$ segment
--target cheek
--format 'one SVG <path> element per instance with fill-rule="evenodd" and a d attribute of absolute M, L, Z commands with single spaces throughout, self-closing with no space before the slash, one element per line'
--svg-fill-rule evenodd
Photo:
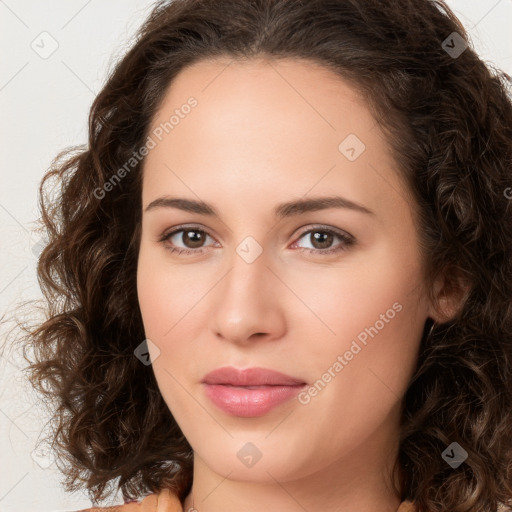
<path fill-rule="evenodd" d="M 377 429 L 405 391 L 415 365 L 425 312 L 417 290 L 419 274 L 416 268 L 399 263 L 391 253 L 386 258 L 381 254 L 363 267 L 351 267 L 349 271 L 332 272 L 320 280 L 316 280 L 316 293 L 308 296 L 314 304 L 313 309 L 329 329 L 321 327 L 323 334 L 319 335 L 318 319 L 310 325 L 309 334 L 302 332 L 302 338 L 315 340 L 315 348 L 321 346 L 323 350 L 315 350 L 311 344 L 307 359 L 311 387 L 301 397 L 305 422 L 311 422 L 311 418 L 320 417 L 329 411 L 330 419 L 344 425 L 345 433 L 341 438 L 339 433 L 322 431 L 320 426 L 315 435 L 326 440 L 323 446 L 326 453 L 351 439 L 351 443 Z M 308 424 L 313 436 L 317 428 L 314 422 Z"/>
<path fill-rule="evenodd" d="M 171 332 L 175 324 L 186 319 L 187 313 L 191 310 L 201 294 L 200 279 L 197 274 L 192 272 L 192 266 L 188 266 L 189 270 L 171 265 L 162 250 L 146 249 L 142 244 L 139 256 L 137 275 L 137 291 L 139 304 L 147 337 L 153 337 L 157 340 L 166 340 L 171 337 Z"/>
<path fill-rule="evenodd" d="M 320 326 L 324 334 L 324 339 L 334 347 L 338 348 L 345 343 L 349 344 L 352 339 L 376 324 L 379 332 L 390 332 L 408 326 L 412 328 L 415 324 L 414 317 L 418 314 L 419 286 L 420 269 L 415 265 L 399 259 L 395 253 L 379 250 L 360 258 L 356 265 L 347 263 L 347 267 L 329 268 L 322 272 L 316 272 L 314 282 L 305 276 L 296 282 L 297 295 L 303 298 L 310 311 L 316 315 L 303 315 L 301 324 L 311 316 L 311 327 L 316 329 Z"/>
<path fill-rule="evenodd" d="M 306 282 L 301 287 L 310 307 L 323 322 L 312 316 L 308 338 L 315 340 L 317 347 L 321 345 L 323 350 L 309 350 L 308 363 L 312 371 L 309 376 L 329 383 L 316 404 L 331 404 L 334 411 L 341 401 L 358 419 L 371 410 L 378 411 L 391 406 L 381 401 L 386 397 L 393 401 L 397 397 L 392 393 L 387 397 L 390 388 L 398 395 L 405 389 L 414 367 L 426 313 L 426 307 L 419 292 L 420 269 L 411 255 L 399 254 L 384 248 L 368 255 L 357 265 L 349 265 L 336 271 L 332 269 L 323 275 L 317 274 L 314 288 L 310 288 L 306 296 Z M 296 324 L 304 328 L 304 321 L 297 318 Z M 328 371 L 335 374 L 335 379 L 328 375 Z"/>
<path fill-rule="evenodd" d="M 164 397 L 169 404 L 172 396 L 180 396 L 181 390 L 179 384 L 190 378 L 191 362 L 197 359 L 198 353 L 197 340 L 201 339 L 200 331 L 204 329 L 205 321 L 203 306 L 205 297 L 213 284 L 205 276 L 201 276 L 194 265 L 172 265 L 164 252 L 141 247 L 137 272 L 137 293 L 146 337 L 158 348 L 153 352 L 159 357 L 152 357 L 152 367 Z M 192 376 L 197 379 L 199 375 Z"/>
<path fill-rule="evenodd" d="M 150 345 L 151 365 L 161 393 L 171 412 L 182 410 L 187 401 L 187 397 L 179 383 L 183 382 L 182 370 L 188 367 L 186 350 L 190 345 L 183 335 L 188 318 L 186 314 L 190 309 L 189 301 L 186 296 L 190 286 L 186 286 L 181 273 L 173 272 L 167 261 L 153 250 L 148 250 L 142 243 L 139 255 L 137 274 L 137 289 L 138 299 L 143 321 L 145 335 L 154 345 Z"/>
<path fill-rule="evenodd" d="M 158 265 L 151 264 L 151 259 L 147 254 L 147 252 L 141 249 L 138 265 L 137 274 L 137 294 L 146 336 L 151 339 L 158 339 L 164 331 L 167 321 L 164 309 L 165 302 L 164 298 L 165 280 L 160 271 Z"/>

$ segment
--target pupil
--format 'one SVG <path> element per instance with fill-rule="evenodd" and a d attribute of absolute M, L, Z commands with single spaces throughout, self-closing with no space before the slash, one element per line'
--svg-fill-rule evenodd
<path fill-rule="evenodd" d="M 320 242 L 321 247 L 319 248 L 325 248 L 329 246 L 333 235 L 329 233 L 321 232 L 317 232 L 313 233 L 315 241 L 316 242 Z"/>
<path fill-rule="evenodd" d="M 202 242 L 201 236 L 198 231 L 187 231 L 186 234 L 189 239 L 193 239 L 195 238 L 197 240 L 192 240 L 192 245 L 193 247 L 200 246 Z"/>

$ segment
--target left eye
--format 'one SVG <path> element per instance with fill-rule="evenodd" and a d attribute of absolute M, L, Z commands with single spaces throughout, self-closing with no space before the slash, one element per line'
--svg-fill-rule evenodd
<path fill-rule="evenodd" d="M 318 244 L 321 247 L 315 247 L 311 248 L 298 246 L 298 249 L 308 251 L 312 253 L 325 255 L 344 250 L 355 243 L 355 239 L 346 233 L 327 228 L 319 227 L 311 229 L 302 233 L 298 240 L 300 240 L 308 235 L 314 246 Z M 205 249 L 202 245 L 207 237 L 212 238 L 208 233 L 203 230 L 192 227 L 177 229 L 162 236 L 158 241 L 163 243 L 166 249 L 179 254 L 201 254 Z M 331 246 L 335 238 L 341 239 L 341 243 L 333 248 Z M 188 247 L 177 247 L 175 242 L 179 240 Z M 165 242 L 172 241 L 172 246 Z M 297 245 L 298 241 L 291 246 L 293 247 Z M 177 240 L 173 241 L 171 240 L 177 236 Z"/>
<path fill-rule="evenodd" d="M 328 254 L 344 250 L 354 243 L 354 238 L 346 233 L 338 232 L 331 229 L 318 227 L 318 228 L 311 229 L 301 234 L 299 240 L 308 235 L 313 244 L 313 248 L 301 248 L 312 253 Z M 333 248 L 331 247 L 332 243 L 335 238 L 341 239 L 341 244 Z M 314 247 L 317 243 L 320 247 Z"/>

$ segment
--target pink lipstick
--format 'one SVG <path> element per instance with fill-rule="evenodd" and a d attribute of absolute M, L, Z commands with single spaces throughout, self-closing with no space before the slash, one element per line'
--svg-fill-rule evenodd
<path fill-rule="evenodd" d="M 262 368 L 250 368 L 239 370 L 233 367 L 222 367 L 207 374 L 201 382 L 204 386 L 206 395 L 215 405 L 228 414 L 243 417 L 253 417 L 262 416 L 272 409 L 297 395 L 306 384 L 304 381 L 289 376 L 279 372 Z"/>

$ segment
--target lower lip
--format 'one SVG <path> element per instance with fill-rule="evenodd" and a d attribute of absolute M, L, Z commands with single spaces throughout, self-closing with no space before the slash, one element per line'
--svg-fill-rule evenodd
<path fill-rule="evenodd" d="M 211 384 L 204 384 L 206 393 L 209 398 L 215 405 L 228 414 L 241 417 L 255 417 L 264 415 L 272 409 L 296 396 L 306 385 L 283 385 L 263 386 L 241 387 L 227 385 Z"/>

